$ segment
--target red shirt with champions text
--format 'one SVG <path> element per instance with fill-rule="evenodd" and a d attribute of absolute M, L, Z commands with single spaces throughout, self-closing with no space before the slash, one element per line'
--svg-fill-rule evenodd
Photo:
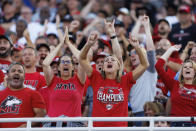
<path fill-rule="evenodd" d="M 122 76 L 121 79 L 120 83 L 119 83 L 115 80 L 107 79 L 103 79 L 103 78 L 99 72 L 94 69 L 93 68 L 92 76 L 88 79 L 90 79 L 91 85 L 93 89 L 93 109 L 92 116 L 95 117 L 128 117 L 128 96 L 131 88 L 134 83 L 135 85 L 135 80 L 133 79 L 132 72 L 127 73 L 127 74 Z M 111 126 L 109 127 L 116 126 L 120 127 L 125 126 L 123 127 L 127 126 L 127 122 L 94 122 L 94 126 L 104 126 L 102 127 Z"/>

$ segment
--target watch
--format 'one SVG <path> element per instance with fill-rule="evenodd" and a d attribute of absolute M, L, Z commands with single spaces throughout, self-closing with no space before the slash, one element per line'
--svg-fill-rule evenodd
<path fill-rule="evenodd" d="M 109 38 L 112 39 L 113 39 L 117 37 L 118 36 L 114 35 Z"/>

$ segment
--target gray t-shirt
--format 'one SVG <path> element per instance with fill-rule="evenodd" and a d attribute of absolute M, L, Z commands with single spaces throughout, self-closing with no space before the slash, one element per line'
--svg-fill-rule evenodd
<path fill-rule="evenodd" d="M 155 55 L 155 51 L 153 49 L 152 51 L 148 51 L 147 54 L 148 59 L 149 63 L 149 67 L 148 68 L 136 82 L 131 89 L 130 94 L 130 102 L 132 109 L 133 113 L 139 112 L 143 111 L 143 107 L 146 102 L 149 101 L 153 101 L 156 94 L 156 89 L 157 77 L 157 73 L 155 67 L 156 59 Z"/>

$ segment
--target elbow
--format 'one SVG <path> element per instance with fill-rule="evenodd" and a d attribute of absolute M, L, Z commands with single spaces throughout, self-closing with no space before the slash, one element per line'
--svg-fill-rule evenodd
<path fill-rule="evenodd" d="M 146 61 L 143 65 L 143 66 L 146 70 L 150 65 L 148 61 Z"/>
<path fill-rule="evenodd" d="M 38 116 L 41 117 L 45 117 L 46 115 L 46 110 L 45 109 L 41 109 L 39 112 Z"/>

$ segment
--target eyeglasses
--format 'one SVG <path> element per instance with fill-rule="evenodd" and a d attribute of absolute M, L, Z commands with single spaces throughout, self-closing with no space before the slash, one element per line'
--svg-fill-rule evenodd
<path fill-rule="evenodd" d="M 70 64 L 73 63 L 69 60 L 61 60 L 60 63 L 65 64 Z"/>
<path fill-rule="evenodd" d="M 130 56 L 134 55 L 132 54 L 136 55 L 137 54 L 135 50 L 134 51 L 130 51 L 129 53 L 129 57 Z"/>

